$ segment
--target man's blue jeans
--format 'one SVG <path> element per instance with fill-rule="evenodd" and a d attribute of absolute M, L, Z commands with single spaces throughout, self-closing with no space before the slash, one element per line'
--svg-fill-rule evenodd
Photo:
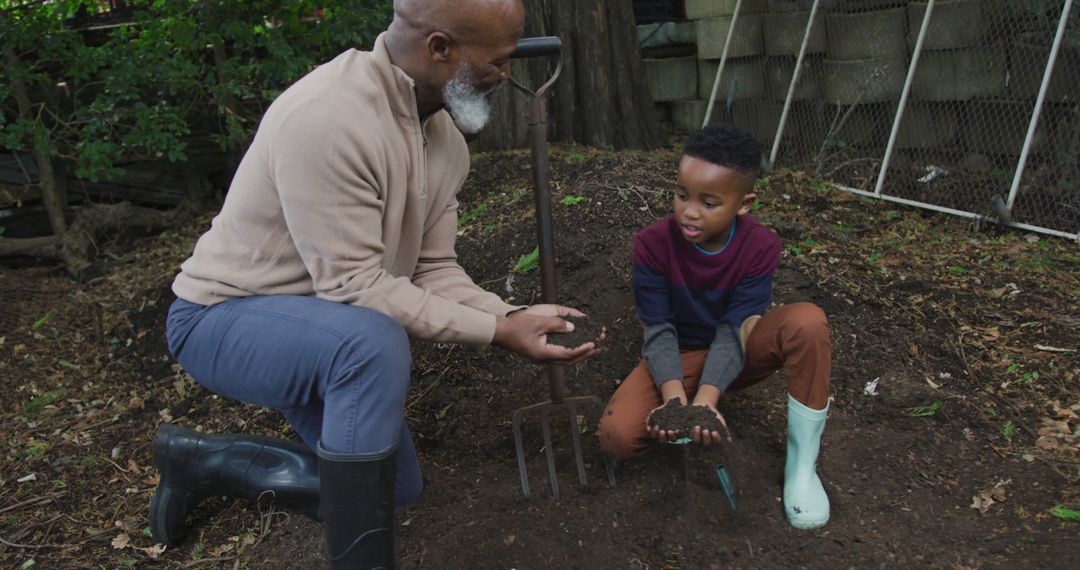
<path fill-rule="evenodd" d="M 326 451 L 347 455 L 380 457 L 398 447 L 395 497 L 399 505 L 415 501 L 422 488 L 422 477 L 403 411 L 410 379 L 411 363 L 408 337 L 400 323 L 374 310 L 307 297 L 282 295 L 239 298 L 204 307 L 178 298 L 170 307 L 167 324 L 168 349 L 185 370 L 207 389 L 225 397 L 280 410 L 312 451 L 320 440 Z"/>

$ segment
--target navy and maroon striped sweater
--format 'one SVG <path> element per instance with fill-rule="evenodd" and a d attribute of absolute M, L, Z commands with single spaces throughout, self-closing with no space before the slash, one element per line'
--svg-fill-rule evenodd
<path fill-rule="evenodd" d="M 773 277 L 780 260 L 781 241 L 777 235 L 749 216 L 739 216 L 736 221 L 735 232 L 727 246 L 718 253 L 706 253 L 684 239 L 672 214 L 638 232 L 634 240 L 632 281 L 637 313 L 645 325 L 646 339 L 642 352 L 648 361 L 657 384 L 672 379 L 682 379 L 681 364 L 677 350 L 710 348 L 710 361 L 718 347 L 729 352 L 735 350 L 738 363 L 712 363 L 722 378 L 702 378 L 702 382 L 719 385 L 723 389 L 736 377 L 742 365 L 742 355 L 738 340 L 738 330 L 744 320 L 750 316 L 764 314 L 771 300 Z"/>

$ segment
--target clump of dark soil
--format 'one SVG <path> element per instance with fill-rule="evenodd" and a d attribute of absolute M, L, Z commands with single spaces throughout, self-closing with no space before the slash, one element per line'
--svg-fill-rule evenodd
<path fill-rule="evenodd" d="M 684 436 L 690 436 L 694 428 L 699 426 L 704 430 L 709 430 L 724 434 L 729 432 L 708 407 L 693 405 L 686 405 L 677 399 L 671 399 L 664 406 L 656 410 L 650 415 L 648 422 L 651 427 L 658 427 L 664 430 L 673 430 Z"/>
<path fill-rule="evenodd" d="M 607 338 L 607 327 L 594 320 L 587 317 L 581 318 L 569 317 L 565 319 L 574 324 L 574 331 L 567 333 L 554 333 L 548 335 L 548 343 L 573 348 L 588 342 L 595 342 L 598 348 L 602 348 L 604 342 Z"/>

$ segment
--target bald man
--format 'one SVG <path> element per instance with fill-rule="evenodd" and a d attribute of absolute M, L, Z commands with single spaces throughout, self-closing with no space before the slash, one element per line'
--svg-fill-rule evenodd
<path fill-rule="evenodd" d="M 548 334 L 573 330 L 565 316 L 584 316 L 574 309 L 555 305 L 513 306 L 475 285 L 456 261 L 457 193 L 469 170 L 469 153 L 461 132 L 477 132 L 487 122 L 489 94 L 509 77 L 509 58 L 523 29 L 524 12 L 520 0 L 396 0 L 392 25 L 377 38 L 372 52 L 347 51 L 292 85 L 269 107 L 237 171 L 224 204 L 172 284 L 177 299 L 168 311 L 167 334 L 170 350 L 184 369 L 206 388 L 225 397 L 282 411 L 304 444 L 263 437 L 203 434 L 171 424 L 160 425 L 154 440 L 155 462 L 162 475 L 150 507 L 150 530 L 157 541 L 172 546 L 184 539 L 187 515 L 205 496 L 222 495 L 252 499 L 269 496 L 325 519 L 328 554 L 334 568 L 393 568 L 393 506 L 417 499 L 423 482 L 403 412 L 410 376 L 410 339 L 500 346 L 534 361 L 571 365 L 595 353 L 592 342 L 572 349 L 546 343 Z"/>

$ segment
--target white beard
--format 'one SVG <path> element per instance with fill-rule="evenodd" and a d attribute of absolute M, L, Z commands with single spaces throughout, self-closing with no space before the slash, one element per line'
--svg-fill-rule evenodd
<path fill-rule="evenodd" d="M 458 70 L 442 90 L 444 104 L 457 127 L 465 134 L 477 134 L 487 123 L 491 114 L 491 107 L 486 95 L 474 86 L 475 77 L 468 63 L 463 61 Z"/>

